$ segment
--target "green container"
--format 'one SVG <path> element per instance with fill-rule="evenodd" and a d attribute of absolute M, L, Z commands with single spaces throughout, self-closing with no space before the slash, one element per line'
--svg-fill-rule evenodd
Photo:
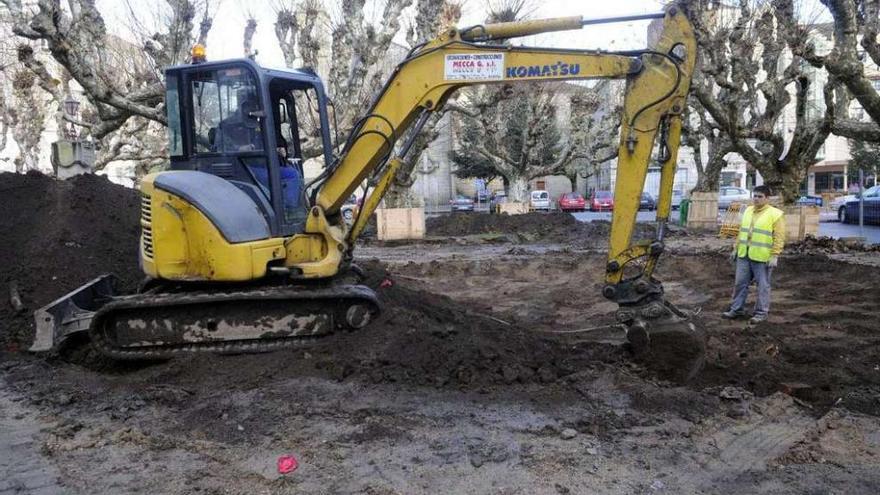
<path fill-rule="evenodd" d="M 683 226 L 683 227 L 687 225 L 688 212 L 689 208 L 690 200 L 688 199 L 683 199 L 679 207 L 680 216 L 679 217 L 679 225 Z"/>

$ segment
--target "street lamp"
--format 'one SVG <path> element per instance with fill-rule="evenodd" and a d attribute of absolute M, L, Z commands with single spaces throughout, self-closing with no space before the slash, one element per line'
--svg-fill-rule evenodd
<path fill-rule="evenodd" d="M 68 116 L 75 118 L 78 113 L 80 102 L 68 94 L 68 95 L 64 101 L 63 104 L 65 112 Z"/>
<path fill-rule="evenodd" d="M 76 119 L 79 112 L 80 102 L 68 94 L 63 103 L 64 113 L 71 119 Z M 70 122 L 66 129 L 64 129 L 67 138 L 72 140 L 76 139 L 77 135 L 76 129 L 74 124 Z"/>

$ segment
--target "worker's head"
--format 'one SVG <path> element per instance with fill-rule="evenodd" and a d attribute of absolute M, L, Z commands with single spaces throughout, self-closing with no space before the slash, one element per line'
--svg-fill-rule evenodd
<path fill-rule="evenodd" d="M 757 207 L 761 207 L 767 205 L 769 202 L 769 198 L 771 194 L 771 191 L 769 187 L 765 185 L 760 185 L 754 188 L 752 197 L 754 205 Z"/>

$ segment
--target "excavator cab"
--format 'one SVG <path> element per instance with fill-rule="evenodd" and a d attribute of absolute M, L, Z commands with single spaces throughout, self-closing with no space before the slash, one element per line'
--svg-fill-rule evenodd
<path fill-rule="evenodd" d="M 175 66 L 166 70 L 168 133 L 170 170 L 198 171 L 226 181 L 228 185 L 216 186 L 221 183 L 213 179 L 208 182 L 246 203 L 243 196 L 229 192 L 231 185 L 252 201 L 257 208 L 244 208 L 242 222 L 258 223 L 269 237 L 287 237 L 303 231 L 308 208 L 304 185 L 302 142 L 304 127 L 301 122 L 310 122 L 310 128 L 322 142 L 325 165 L 330 162 L 331 154 L 326 98 L 322 82 L 311 70 L 283 70 L 262 68 L 249 59 Z M 197 202 L 195 190 L 206 188 L 201 176 L 169 174 L 156 185 L 163 189 L 172 188 L 177 192 L 191 195 Z M 217 211 L 214 205 L 204 205 L 203 211 Z M 299 116 L 298 107 L 305 115 Z"/>

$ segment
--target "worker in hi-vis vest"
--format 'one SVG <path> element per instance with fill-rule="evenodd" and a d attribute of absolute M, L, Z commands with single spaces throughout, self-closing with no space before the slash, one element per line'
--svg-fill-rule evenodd
<path fill-rule="evenodd" d="M 784 213 L 779 209 L 769 205 L 770 188 L 762 185 L 755 188 L 753 192 L 753 205 L 748 207 L 744 212 L 736 243 L 731 256 L 736 265 L 735 283 L 730 309 L 723 313 L 723 317 L 730 319 L 745 316 L 744 308 L 750 284 L 753 279 L 757 286 L 757 298 L 753 315 L 750 320 L 751 325 L 767 320 L 770 306 L 771 275 L 778 262 L 778 257 L 783 250 L 785 238 L 785 224 Z"/>

